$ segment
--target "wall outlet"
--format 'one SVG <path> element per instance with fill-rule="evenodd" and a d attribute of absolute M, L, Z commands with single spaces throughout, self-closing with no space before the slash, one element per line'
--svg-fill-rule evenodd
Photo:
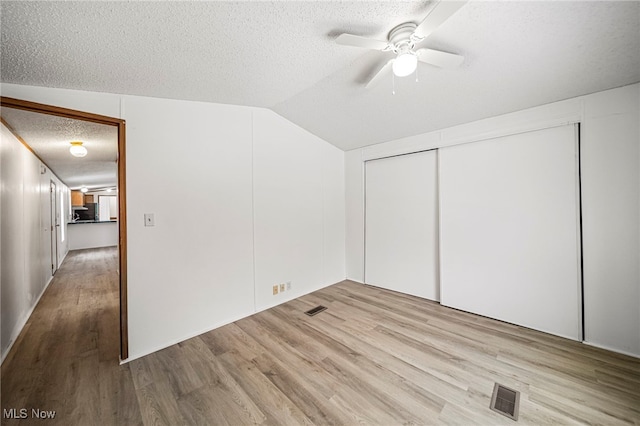
<path fill-rule="evenodd" d="M 286 290 L 288 291 L 292 289 L 292 285 L 291 281 L 287 281 L 289 282 L 286 282 Z"/>
<path fill-rule="evenodd" d="M 277 295 L 278 293 L 278 285 L 274 285 L 273 288 L 273 295 Z"/>
<path fill-rule="evenodd" d="M 284 292 L 285 290 L 285 284 L 281 284 L 279 285 L 280 289 L 280 292 Z"/>

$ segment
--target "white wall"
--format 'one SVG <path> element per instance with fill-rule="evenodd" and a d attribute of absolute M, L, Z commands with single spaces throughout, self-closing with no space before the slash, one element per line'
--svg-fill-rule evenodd
<path fill-rule="evenodd" d="M 123 118 L 127 121 L 127 187 L 129 340 L 130 360 L 214 328 L 345 278 L 344 153 L 269 111 L 255 108 L 2 84 L 2 95 Z M 292 289 L 273 297 L 272 284 L 291 281 Z M 155 227 L 144 227 L 144 213 L 155 214 Z"/>
<path fill-rule="evenodd" d="M 125 97 L 127 127 L 127 219 L 130 357 L 135 358 L 254 312 L 253 279 L 251 164 L 251 110 L 239 107 L 134 97 Z M 154 213 L 155 227 L 144 227 L 144 213 Z"/>
<path fill-rule="evenodd" d="M 364 171 L 365 165 L 363 157 L 363 151 L 360 149 L 345 152 L 345 199 L 346 197 L 345 209 L 346 213 L 345 220 L 346 231 L 345 256 L 346 276 L 350 279 L 362 283 L 364 282 L 364 262 L 365 240 L 364 211 Z"/>
<path fill-rule="evenodd" d="M 344 279 L 344 197 L 343 152 L 307 132 L 268 110 L 255 110 L 253 114 L 254 135 L 253 140 L 253 178 L 254 192 L 256 309 L 261 310 Z M 291 282 L 291 292 L 273 296 L 273 285 Z"/>
<path fill-rule="evenodd" d="M 583 252 L 584 266 L 585 340 L 595 345 L 640 356 L 640 141 L 640 93 L 639 84 L 623 89 L 595 94 L 586 101 L 581 131 L 582 135 Z"/>
<path fill-rule="evenodd" d="M 345 158 L 346 193 L 348 198 L 346 206 L 347 239 L 346 246 L 347 277 L 361 282 L 363 278 L 363 226 L 362 167 L 365 160 L 471 142 L 566 124 L 581 123 L 582 200 L 585 321 L 585 339 L 587 343 L 634 355 L 640 356 L 640 234 L 639 226 L 640 208 L 640 137 L 638 128 L 640 97 L 640 84 L 624 87 L 571 99 L 446 129 L 347 152 Z"/>
<path fill-rule="evenodd" d="M 23 150 L 27 151 L 2 124 L 1 131 L 0 148 L 1 173 L 0 197 L 2 201 L 1 224 L 2 231 L 0 272 L 1 312 L 1 346 L 3 359 L 14 340 L 26 321 L 23 316 L 30 311 L 30 304 L 34 304 L 27 293 L 26 288 L 22 288 L 25 275 L 25 249 L 26 245 L 23 235 L 24 224 L 23 209 L 24 200 L 23 183 Z"/>
<path fill-rule="evenodd" d="M 344 279 L 344 204 L 343 153 L 267 110 L 202 103 L 132 97 L 124 97 L 124 115 L 127 121 L 127 176 L 130 358 L 137 357 Z M 272 286 L 289 281 L 293 284 L 290 291 L 273 297 Z M 144 227 L 144 213 L 154 213 L 155 227 Z M 326 168 L 332 171 L 331 178 L 323 176 Z"/>
<path fill-rule="evenodd" d="M 1 250 L 0 286 L 1 316 L 1 348 L 3 361 L 16 339 L 52 277 L 51 271 L 50 230 L 50 183 L 52 179 L 56 183 L 59 199 L 67 188 L 47 169 L 42 169 L 42 163 L 2 124 L 0 141 L 1 205 Z M 59 241 L 59 260 L 60 264 L 68 250 L 66 242 Z"/>

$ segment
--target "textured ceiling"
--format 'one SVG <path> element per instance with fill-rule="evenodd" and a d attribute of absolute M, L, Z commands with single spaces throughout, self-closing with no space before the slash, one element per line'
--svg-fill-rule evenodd
<path fill-rule="evenodd" d="M 385 53 L 337 45 L 334 37 L 344 32 L 385 40 L 389 29 L 405 21 L 420 22 L 433 6 L 433 2 L 332 1 L 224 2 L 0 2 L 2 82 L 32 85 L 266 107 L 344 150 L 420 133 L 640 81 L 640 2 L 598 1 L 471 1 L 419 45 L 465 55 L 466 61 L 457 70 L 444 70 L 420 63 L 417 83 L 414 76 L 396 80 L 396 95 L 391 94 L 391 77 L 372 89 L 364 89 L 364 82 L 389 58 Z"/>
<path fill-rule="evenodd" d="M 57 176 L 68 186 L 72 189 L 77 189 L 83 186 L 94 188 L 114 187 L 117 183 L 117 127 L 10 108 L 2 107 L 0 113 L 3 118 L 17 135 L 21 137 L 46 163 Z M 88 152 L 86 156 L 81 158 L 74 157 L 69 153 L 70 141 L 82 141 Z"/>

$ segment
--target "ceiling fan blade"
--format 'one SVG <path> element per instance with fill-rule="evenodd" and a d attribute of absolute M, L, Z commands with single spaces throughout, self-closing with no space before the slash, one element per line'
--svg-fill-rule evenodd
<path fill-rule="evenodd" d="M 369 88 L 372 87 L 380 82 L 384 77 L 389 75 L 391 71 L 394 59 L 391 59 L 376 73 L 366 85 L 365 88 Z"/>
<path fill-rule="evenodd" d="M 419 61 L 434 65 L 441 68 L 445 68 L 449 69 L 458 67 L 464 60 L 463 56 L 442 51 L 425 48 L 416 51 Z"/>
<path fill-rule="evenodd" d="M 422 22 L 417 27 L 414 32 L 415 35 L 421 38 L 426 38 L 432 33 L 450 17 L 458 11 L 463 6 L 467 3 L 467 0 L 461 1 L 456 1 L 440 0 Z"/>
<path fill-rule="evenodd" d="M 344 33 L 337 37 L 336 40 L 337 43 L 343 45 L 359 47 L 371 49 L 376 50 L 384 50 L 388 45 L 388 43 L 383 41 L 372 39 L 367 38 L 360 36 L 349 34 Z"/>

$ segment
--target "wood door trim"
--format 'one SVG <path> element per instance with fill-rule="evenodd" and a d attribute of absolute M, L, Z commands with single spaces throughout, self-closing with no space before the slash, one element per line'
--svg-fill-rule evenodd
<path fill-rule="evenodd" d="M 119 210 L 118 214 L 119 234 L 119 250 L 120 286 L 120 312 L 121 334 L 121 360 L 128 358 L 128 328 L 127 279 L 127 252 L 126 191 L 126 125 L 124 120 L 120 120 L 118 124 L 118 194 Z"/>
<path fill-rule="evenodd" d="M 29 101 L 1 96 L 1 104 L 15 109 L 19 109 L 51 115 L 63 117 L 71 118 L 103 124 L 116 126 L 125 120 L 112 117 L 61 107 L 37 103 Z"/>
<path fill-rule="evenodd" d="M 122 360 L 128 358 L 128 314 L 127 291 L 127 247 L 126 196 L 126 131 L 125 120 L 66 108 L 6 97 L 0 95 L 0 105 L 17 109 L 69 118 L 114 126 L 118 128 L 118 155 L 117 162 L 118 166 L 119 226 L 119 269 L 120 299 L 120 356 Z M 25 142 L 20 139 L 31 152 L 34 152 Z M 7 124 L 7 128 L 12 129 Z M 1 121 L 6 124 L 4 120 Z"/>

